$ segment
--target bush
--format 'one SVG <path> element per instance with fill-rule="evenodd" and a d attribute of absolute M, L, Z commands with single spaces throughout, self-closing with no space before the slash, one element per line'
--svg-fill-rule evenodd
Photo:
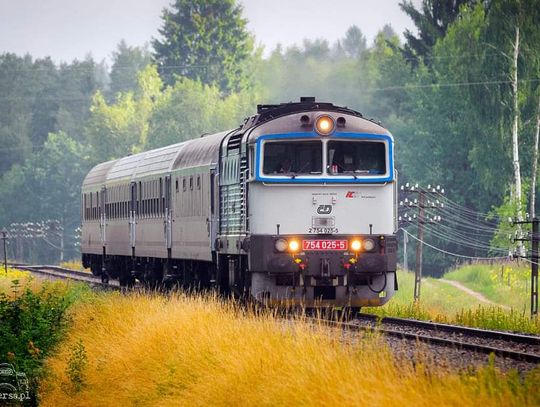
<path fill-rule="evenodd" d="M 26 375 L 28 381 L 31 399 L 25 402 L 30 405 L 36 404 L 37 400 L 36 396 L 38 379 L 42 376 L 42 366 L 44 360 L 59 341 L 64 333 L 68 322 L 67 309 L 80 294 L 80 288 L 73 286 L 69 287 L 64 285 L 44 283 L 36 292 L 32 290 L 29 283 L 22 286 L 19 280 L 12 280 L 11 293 L 0 292 L 0 363 L 7 362 L 14 366 L 17 371 Z"/>

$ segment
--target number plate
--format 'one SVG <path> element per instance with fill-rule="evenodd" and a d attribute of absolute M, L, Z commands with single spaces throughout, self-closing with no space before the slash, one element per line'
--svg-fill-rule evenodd
<path fill-rule="evenodd" d="M 348 249 L 348 240 L 318 240 L 303 240 L 303 250 L 308 251 L 324 251 L 329 250 L 344 251 Z"/>

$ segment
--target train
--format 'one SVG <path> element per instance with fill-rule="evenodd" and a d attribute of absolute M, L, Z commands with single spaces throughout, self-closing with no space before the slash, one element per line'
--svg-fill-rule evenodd
<path fill-rule="evenodd" d="M 105 282 L 116 278 L 122 286 L 131 286 L 136 282 L 150 286 L 173 286 L 211 288 L 269 305 L 301 306 L 306 308 L 379 306 L 386 303 L 398 288 L 396 272 L 397 238 L 397 174 L 394 161 L 394 139 L 390 132 L 379 123 L 352 109 L 318 101 L 311 97 L 303 97 L 297 102 L 257 105 L 257 113 L 247 119 L 236 129 L 205 135 L 175 144 L 97 164 L 85 177 L 81 190 L 82 235 L 81 240 L 82 264 Z"/>

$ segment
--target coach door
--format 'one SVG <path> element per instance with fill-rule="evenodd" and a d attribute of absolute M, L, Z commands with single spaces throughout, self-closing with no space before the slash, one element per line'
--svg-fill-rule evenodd
<path fill-rule="evenodd" d="M 172 244 L 172 221 L 171 198 L 171 176 L 167 175 L 165 178 L 164 205 L 164 210 L 165 220 L 164 218 L 165 236 L 166 248 L 171 250 Z"/>
<path fill-rule="evenodd" d="M 214 251 L 217 237 L 218 224 L 219 202 L 219 193 L 218 178 L 216 175 L 216 169 L 211 167 L 210 174 L 210 220 L 209 235 L 211 247 L 211 250 Z"/>
<path fill-rule="evenodd" d="M 129 235 L 130 245 L 134 250 L 135 246 L 136 226 L 137 204 L 137 191 L 136 182 L 131 182 L 130 187 L 130 200 L 129 223 Z"/>
<path fill-rule="evenodd" d="M 101 246 L 104 247 L 106 246 L 106 229 L 107 221 L 105 208 L 106 206 L 106 195 L 107 191 L 105 187 L 102 187 L 100 195 L 99 203 L 100 221 L 100 234 Z"/>

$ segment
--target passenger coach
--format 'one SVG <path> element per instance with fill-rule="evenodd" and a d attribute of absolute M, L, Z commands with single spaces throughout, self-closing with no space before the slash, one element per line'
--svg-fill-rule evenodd
<path fill-rule="evenodd" d="M 348 306 L 383 305 L 397 289 L 396 269 L 397 183 L 394 167 L 393 139 L 390 133 L 379 124 L 350 109 L 316 101 L 312 98 L 302 98 L 300 102 L 258 106 L 257 113 L 235 130 L 210 135 L 97 165 L 88 174 L 82 186 L 82 263 L 105 281 L 111 278 L 119 279 L 122 285 L 131 285 L 136 279 L 150 285 L 178 283 L 182 285 L 215 286 L 271 304 L 295 304 L 307 306 Z"/>

